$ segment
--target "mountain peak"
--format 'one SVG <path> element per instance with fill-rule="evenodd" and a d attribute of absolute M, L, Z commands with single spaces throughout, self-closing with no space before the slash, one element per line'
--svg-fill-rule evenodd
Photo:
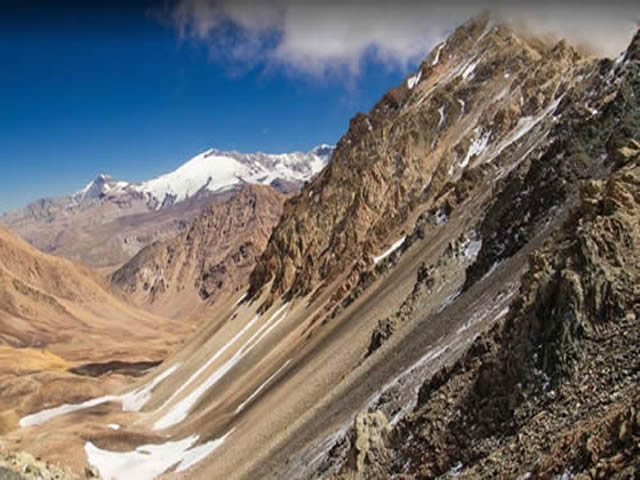
<path fill-rule="evenodd" d="M 333 153 L 335 149 L 335 145 L 323 144 L 319 144 L 312 149 L 310 153 L 322 157 L 326 157 L 330 158 Z"/>
<path fill-rule="evenodd" d="M 255 153 L 242 153 L 234 151 L 223 151 L 216 149 L 209 149 L 197 155 L 174 171 L 136 186 L 135 190 L 146 195 L 151 206 L 155 206 L 156 209 L 185 200 L 203 191 L 214 192 L 222 192 L 234 189 L 243 184 L 264 184 L 276 186 L 287 185 L 280 190 L 289 191 L 312 178 L 327 165 L 333 152 L 333 146 L 321 145 L 307 153 L 297 152 L 279 154 Z"/>
<path fill-rule="evenodd" d="M 313 181 L 300 197 L 288 202 L 264 254 L 252 274 L 250 291 L 253 296 L 272 280 L 270 301 L 278 295 L 304 296 L 321 284 L 326 285 L 354 267 L 354 279 L 369 257 L 389 245 L 390 235 L 401 237 L 403 224 L 414 211 L 437 199 L 437 194 L 456 182 L 469 171 L 486 163 L 486 169 L 513 148 L 523 148 L 524 154 L 533 147 L 526 142 L 533 138 L 544 139 L 552 126 L 561 101 L 582 77 L 581 70 L 590 68 L 570 46 L 534 35 L 485 14 L 472 19 L 457 29 L 425 58 L 416 74 L 386 93 L 367 114 L 357 114 L 351 121 L 347 132 L 338 143 L 338 151 L 325 174 Z M 316 198 L 332 199 L 330 210 Z"/>
<path fill-rule="evenodd" d="M 631 61 L 640 61 L 640 27 L 636 32 L 626 52 L 624 60 L 628 62 Z"/>
<path fill-rule="evenodd" d="M 99 173 L 95 179 L 90 182 L 81 190 L 72 195 L 72 199 L 77 203 L 89 199 L 101 199 L 108 195 L 123 193 L 129 184 L 126 182 L 115 180 L 111 175 L 103 173 Z"/>

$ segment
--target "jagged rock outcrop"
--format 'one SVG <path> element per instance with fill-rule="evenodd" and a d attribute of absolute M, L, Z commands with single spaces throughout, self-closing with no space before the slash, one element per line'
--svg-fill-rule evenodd
<path fill-rule="evenodd" d="M 572 115 L 557 124 L 556 140 L 545 153 L 507 175 L 492 208 L 488 209 L 483 222 L 482 249 L 473 265 L 467 269 L 467 290 L 491 269 L 491 265 L 510 257 L 535 237 L 533 225 L 550 220 L 555 210 L 568 209 L 561 226 L 529 258 L 529 270 L 522 276 L 519 293 L 511 303 L 508 314 L 489 331 L 479 336 L 459 360 L 442 368 L 421 386 L 415 408 L 388 435 L 389 459 L 369 467 L 362 478 L 448 478 L 553 478 L 567 475 L 582 479 L 611 478 L 636 478 L 640 471 L 639 361 L 640 331 L 640 222 L 640 150 L 637 139 L 640 134 L 640 64 L 628 53 L 615 62 L 603 61 L 599 67 L 606 84 L 598 92 L 608 92 L 602 110 L 593 116 Z M 349 478 L 353 471 L 346 463 L 337 478 Z M 628 52 L 634 52 L 640 37 L 636 36 Z M 519 205 L 516 216 L 505 205 Z M 615 85 L 612 97 L 608 87 Z"/>
<path fill-rule="evenodd" d="M 493 171 L 495 176 L 504 176 L 546 139 L 558 113 L 569 99 L 583 94 L 594 77 L 595 60 L 584 59 L 565 42 L 550 44 L 518 33 L 508 25 L 494 22 L 488 17 L 478 17 L 461 27 L 422 63 L 417 73 L 385 96 L 368 114 L 358 114 L 352 120 L 348 131 L 338 144 L 331 165 L 300 194 L 286 203 L 282 218 L 251 278 L 251 294 L 255 294 L 271 281 L 272 294 L 305 295 L 324 282 L 329 282 L 358 264 L 367 265 L 373 254 L 382 250 L 391 235 L 397 235 L 422 212 L 427 210 L 452 186 L 471 172 Z M 357 267 L 347 281 L 347 292 L 357 280 L 359 272 Z M 584 101 L 581 108 L 596 109 L 597 105 Z M 464 189 L 457 189 L 457 195 L 465 195 Z M 587 83 L 577 86 L 587 76 Z"/>
<path fill-rule="evenodd" d="M 249 275 L 266 244 L 273 228 L 280 216 L 285 196 L 269 186 L 249 184 L 223 203 L 213 203 L 203 209 L 189 228 L 170 241 L 158 242 L 146 247 L 110 277 L 113 284 L 129 294 L 138 304 L 159 312 L 183 318 L 204 304 L 212 305 L 217 301 L 221 301 L 245 287 Z"/>
<path fill-rule="evenodd" d="M 389 459 L 386 447 L 386 435 L 390 429 L 388 421 L 383 413 L 379 411 L 361 414 L 356 417 L 354 424 L 354 430 L 353 453 L 352 459 L 355 472 L 354 479 L 362 478 L 362 474 L 366 471 L 368 465 L 374 465 Z"/>
<path fill-rule="evenodd" d="M 98 478 L 92 471 L 87 470 L 83 476 L 78 476 L 74 474 L 68 469 L 38 459 L 25 452 L 7 452 L 0 450 L 0 480 L 80 480 Z"/>

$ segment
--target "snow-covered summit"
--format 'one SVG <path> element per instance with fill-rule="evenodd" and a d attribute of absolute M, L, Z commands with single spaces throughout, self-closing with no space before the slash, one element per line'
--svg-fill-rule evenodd
<path fill-rule="evenodd" d="M 297 185 L 309 180 L 319 173 L 329 163 L 335 147 L 323 143 L 308 152 L 296 152 L 280 154 L 269 154 L 260 152 L 247 154 L 233 151 L 207 150 L 195 156 L 175 170 L 150 180 L 140 183 L 130 183 L 116 180 L 105 174 L 101 174 L 79 191 L 71 195 L 72 204 L 76 205 L 91 200 L 101 200 L 107 198 L 119 198 L 125 195 L 133 195 L 144 198 L 150 208 L 157 209 L 183 201 L 201 192 L 224 192 L 245 183 L 270 184 L 277 188 L 282 184 Z"/>
<path fill-rule="evenodd" d="M 171 172 L 133 187 L 134 190 L 145 195 L 151 205 L 158 209 L 164 206 L 179 202 L 191 197 L 201 191 L 224 192 L 244 183 L 274 184 L 278 182 L 303 182 L 309 180 L 323 169 L 330 160 L 334 147 L 327 145 L 321 145 L 308 152 L 297 152 L 281 154 L 252 153 L 248 154 L 231 151 L 207 150 L 197 155 L 175 170 Z"/>
<path fill-rule="evenodd" d="M 101 173 L 81 190 L 72 195 L 72 200 L 77 203 L 81 202 L 88 199 L 98 199 L 110 195 L 116 195 L 120 193 L 124 193 L 130 184 L 123 181 L 118 181 L 114 179 L 109 175 Z"/>

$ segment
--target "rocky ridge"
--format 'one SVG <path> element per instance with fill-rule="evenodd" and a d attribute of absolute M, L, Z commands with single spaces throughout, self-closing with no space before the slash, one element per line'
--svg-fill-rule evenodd
<path fill-rule="evenodd" d="M 179 318 L 183 318 L 194 312 L 201 304 L 211 306 L 226 299 L 245 287 L 249 275 L 267 242 L 274 224 L 280 216 L 285 196 L 269 186 L 251 185 L 243 188 L 223 203 L 213 203 L 203 209 L 188 229 L 170 241 L 154 243 L 146 247 L 110 277 L 112 284 L 125 292 L 140 305 Z"/>
<path fill-rule="evenodd" d="M 565 42 L 551 44 L 519 33 L 507 24 L 495 22 L 488 16 L 475 18 L 455 31 L 453 35 L 429 55 L 415 75 L 385 95 L 368 114 L 358 114 L 352 120 L 348 131 L 338 143 L 331 165 L 301 193 L 285 204 L 283 216 L 251 278 L 251 294 L 255 295 L 269 284 L 273 297 L 284 293 L 289 297 L 307 294 L 350 271 L 343 290 L 350 291 L 363 268 L 369 269 L 375 253 L 383 250 L 391 235 L 400 236 L 402 229 L 409 230 L 418 215 L 440 205 L 447 208 L 467 194 L 462 184 L 473 186 L 479 176 L 503 177 L 519 164 L 514 159 L 518 154 L 522 160 L 545 143 L 561 111 L 598 76 L 596 62 L 592 59 L 584 59 Z M 596 111 L 603 97 L 583 95 L 582 116 Z"/>
<path fill-rule="evenodd" d="M 508 314 L 489 331 L 477 337 L 461 358 L 442 368 L 422 384 L 414 409 L 384 436 L 384 446 L 361 468 L 347 462 L 349 452 L 360 448 L 351 440 L 341 454 L 342 468 L 335 478 L 562 478 L 636 478 L 640 470 L 638 444 L 640 438 L 638 372 L 639 305 L 638 222 L 640 203 L 640 107 L 639 59 L 635 55 L 640 41 L 640 31 L 625 54 L 615 62 L 600 62 L 606 102 L 598 115 L 583 117 L 573 114 L 557 124 L 556 140 L 543 154 L 508 174 L 481 224 L 509 228 L 483 230 L 485 240 L 475 262 L 467 268 L 465 290 L 491 272 L 493 267 L 527 245 L 534 236 L 533 223 L 549 222 L 554 210 L 567 209 L 568 213 L 547 241 L 530 255 L 528 270 L 521 279 L 519 293 L 511 303 Z M 517 219 L 503 206 L 519 204 Z"/>

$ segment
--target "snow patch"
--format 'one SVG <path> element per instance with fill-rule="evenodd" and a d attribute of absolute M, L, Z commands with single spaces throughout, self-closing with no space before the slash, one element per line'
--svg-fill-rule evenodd
<path fill-rule="evenodd" d="M 482 154 L 487 148 L 491 135 L 491 131 L 485 132 L 478 137 L 479 130 L 477 127 L 475 131 L 475 136 L 464 158 L 458 165 L 459 168 L 464 169 L 469 163 L 473 157 Z M 449 175 L 453 174 L 455 170 L 456 165 L 457 164 L 453 163 L 449 170 Z"/>
<path fill-rule="evenodd" d="M 455 300 L 461 295 L 462 291 L 461 288 L 445 298 L 439 307 L 438 311 L 437 309 L 437 313 L 441 312 L 447 307 L 454 303 Z"/>
<path fill-rule="evenodd" d="M 177 472 L 182 472 L 193 466 L 204 459 L 225 442 L 234 430 L 230 430 L 223 436 L 199 446 L 193 446 L 199 439 L 199 435 L 193 435 L 178 441 L 173 441 L 162 444 L 152 444 L 139 446 L 134 451 L 126 452 L 117 452 L 101 449 L 90 442 L 86 442 L 84 449 L 88 458 L 88 463 L 97 469 L 101 477 L 105 480 L 152 480 L 175 466 Z"/>
<path fill-rule="evenodd" d="M 440 58 L 441 52 L 444 47 L 446 43 L 446 42 L 441 44 L 437 47 L 436 54 L 432 62 L 432 66 L 434 66 L 438 64 L 440 60 Z"/>
<path fill-rule="evenodd" d="M 247 297 L 247 293 L 246 293 L 243 295 L 235 302 L 234 307 L 235 307 L 245 300 Z"/>
<path fill-rule="evenodd" d="M 444 208 L 440 207 L 437 211 L 435 215 L 435 217 L 436 225 L 440 225 L 446 222 L 449 218 Z"/>
<path fill-rule="evenodd" d="M 463 80 L 467 80 L 472 77 L 474 73 L 476 68 L 482 59 L 482 57 L 471 63 L 463 70 L 462 75 Z"/>
<path fill-rule="evenodd" d="M 188 395 L 180 400 L 163 416 L 153 426 L 154 430 L 162 430 L 182 422 L 205 393 L 216 384 L 234 367 L 264 338 L 286 317 L 288 302 L 281 307 L 227 360 L 213 372 Z M 232 345 L 248 330 L 245 326 L 223 349 L 217 352 L 213 359 L 217 358 Z M 187 384 L 192 383 L 214 360 L 210 360 L 207 364 L 188 380 Z M 184 390 L 185 383 L 176 394 Z M 169 402 L 178 395 L 174 395 L 165 405 Z M 247 324 L 252 325 L 256 318 Z"/>
<path fill-rule="evenodd" d="M 488 131 L 478 137 L 476 137 L 470 146 L 465 157 L 460 165 L 461 168 L 465 168 L 473 157 L 480 154 L 486 150 L 489 140 L 492 132 Z"/>
<path fill-rule="evenodd" d="M 90 408 L 110 402 L 115 402 L 120 398 L 116 396 L 104 396 L 89 400 L 80 404 L 64 404 L 57 407 L 43 410 L 26 416 L 21 418 L 19 425 L 24 428 L 25 427 L 37 426 L 59 416 Z"/>
<path fill-rule="evenodd" d="M 407 236 L 403 236 L 402 238 L 397 241 L 390 247 L 380 255 L 375 257 L 374 258 L 374 263 L 377 264 L 379 263 L 390 255 L 396 250 L 401 247 Z"/>
<path fill-rule="evenodd" d="M 440 116 L 440 118 L 438 126 L 438 130 L 442 129 L 441 128 L 444 124 L 446 116 L 445 115 L 445 107 L 444 105 L 440 107 L 438 111 Z"/>
<path fill-rule="evenodd" d="M 120 399 L 123 411 L 137 412 L 141 410 L 144 406 L 151 398 L 151 394 L 155 387 L 167 378 L 180 366 L 176 364 L 166 370 L 156 377 L 150 382 L 135 390 L 121 396 Z"/>
<path fill-rule="evenodd" d="M 407 79 L 407 87 L 410 91 L 411 90 L 418 84 L 420 80 L 422 75 L 422 71 L 420 70 L 414 75 L 413 75 Z"/>
<path fill-rule="evenodd" d="M 168 405 L 172 403 L 183 392 L 201 376 L 208 367 L 212 364 L 232 346 L 255 324 L 261 315 L 257 314 L 230 340 L 220 349 L 205 363 L 185 382 L 175 392 L 158 410 L 159 411 L 163 410 Z"/>
<path fill-rule="evenodd" d="M 260 385 L 249 397 L 236 408 L 235 413 L 237 414 L 241 412 L 252 400 L 258 396 L 265 387 L 285 369 L 290 363 L 291 359 L 287 360 L 279 369 Z"/>
<path fill-rule="evenodd" d="M 491 156 L 490 161 L 498 156 L 509 146 L 519 140 L 527 134 L 543 120 L 555 111 L 562 100 L 564 96 L 561 96 L 550 104 L 547 108 L 538 115 L 525 117 L 520 118 L 516 126 L 505 139 L 503 142 L 501 142 Z"/>
<path fill-rule="evenodd" d="M 92 399 L 79 404 L 64 404 L 54 408 L 42 410 L 38 412 L 22 417 L 19 423 L 20 427 L 29 427 L 39 425 L 59 416 L 95 407 L 106 403 L 117 402 L 121 402 L 123 411 L 139 411 L 148 401 L 154 388 L 179 368 L 180 364 L 176 364 L 166 370 L 156 377 L 150 382 L 131 392 L 121 395 L 109 395 Z"/>
<path fill-rule="evenodd" d="M 223 436 L 219 438 L 198 446 L 194 447 L 187 451 L 185 453 L 181 462 L 176 469 L 177 472 L 183 472 L 206 458 L 218 448 L 222 445 L 235 429 L 233 428 Z"/>
<path fill-rule="evenodd" d="M 481 249 L 482 245 L 482 240 L 472 239 L 466 247 L 464 251 L 464 256 L 468 259 L 475 260 Z"/>
<path fill-rule="evenodd" d="M 107 427 L 108 429 L 115 430 L 115 431 L 120 430 L 121 426 L 118 424 L 108 424 Z"/>

